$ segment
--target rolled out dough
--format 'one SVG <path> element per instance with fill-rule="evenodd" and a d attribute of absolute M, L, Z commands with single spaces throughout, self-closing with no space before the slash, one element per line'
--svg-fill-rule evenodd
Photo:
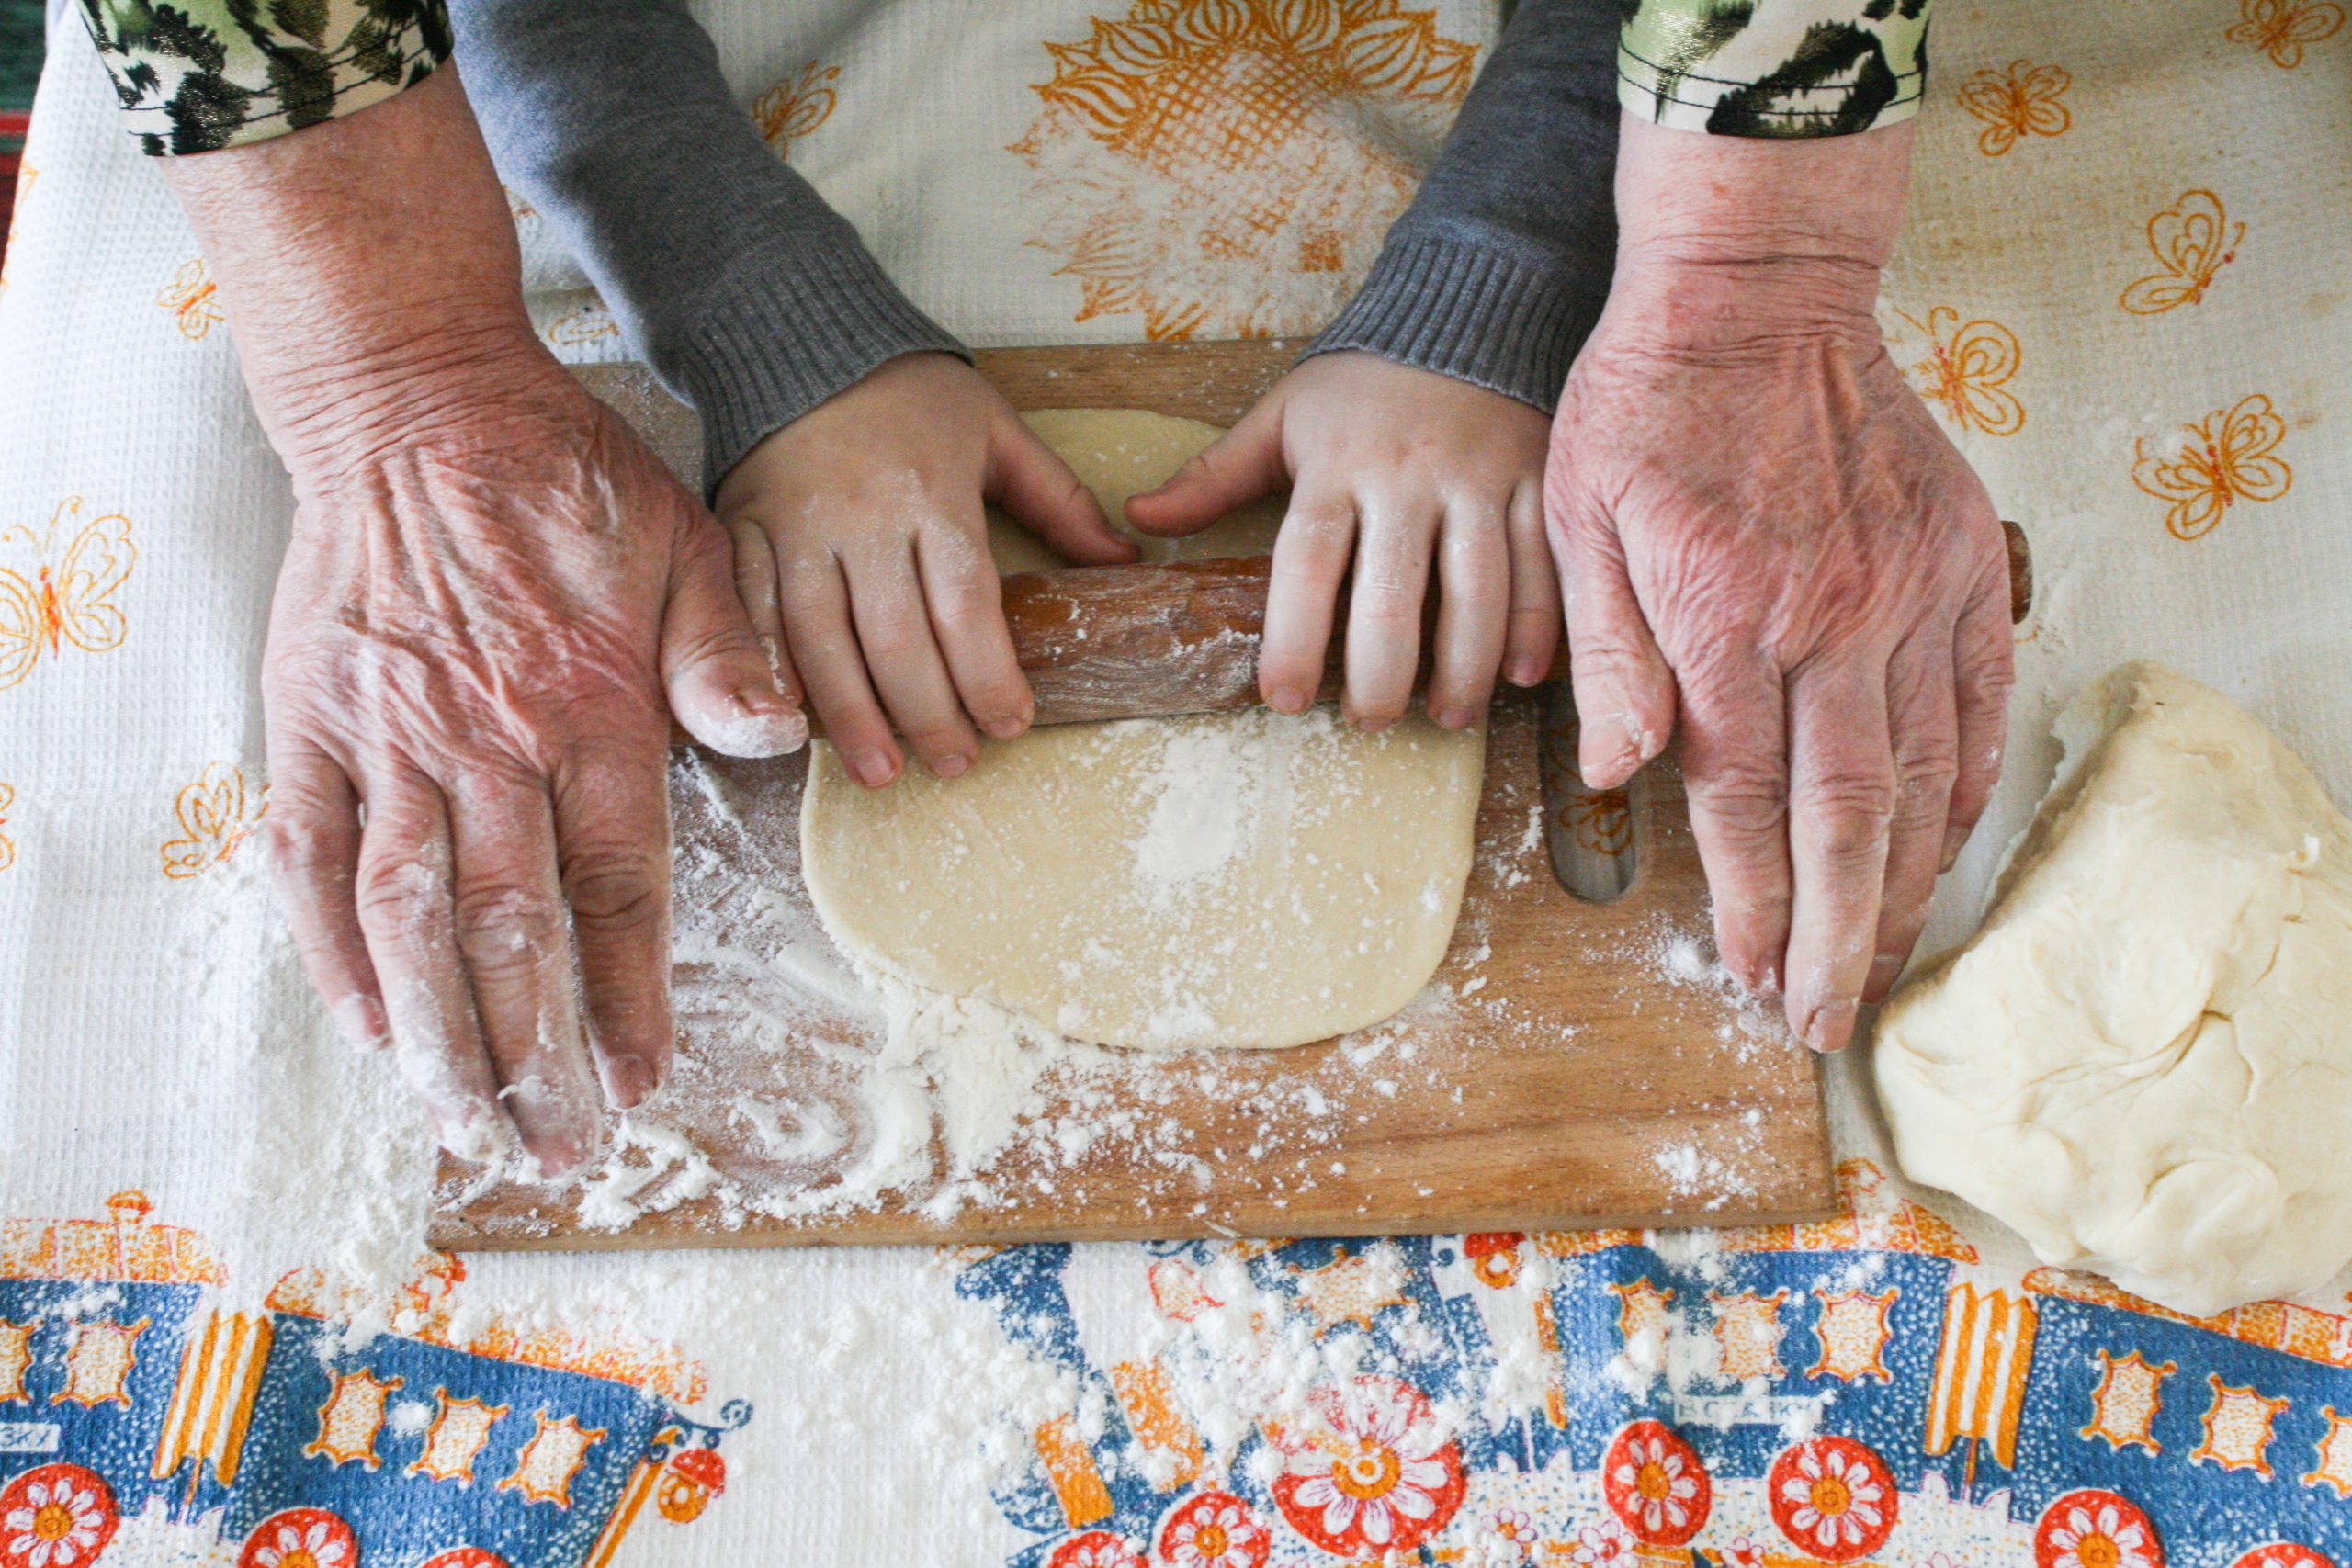
<path fill-rule="evenodd" d="M 1355 731 L 1323 708 L 1295 717 L 1261 710 L 1038 729 L 1009 742 L 985 741 L 978 767 L 945 782 L 914 770 L 882 792 L 861 789 L 821 741 L 814 747 L 802 817 L 803 868 L 818 915 L 842 948 L 891 974 L 953 995 L 982 996 L 1069 1038 L 1142 1048 L 1281 1047 L 1326 1038 L 1385 1019 L 1425 986 L 1448 947 L 1471 861 L 1483 759 L 1483 731 L 1447 732 L 1418 716 L 1374 736 Z M 1126 494 L 1157 483 L 1218 434 L 1210 426 L 1130 411 L 1056 411 L 1027 416 L 1118 519 Z M 1182 543 L 1187 558 L 1263 553 L 1280 519 L 1280 506 L 1261 506 Z M 1032 570 L 1058 562 L 1006 525 L 991 527 L 1001 570 Z"/>
<path fill-rule="evenodd" d="M 2020 1231 L 2042 1261 L 2104 1272 L 2128 1290 L 2194 1315 L 2320 1286 L 2352 1258 L 2352 827 L 2305 766 L 2258 722 L 2219 693 L 2150 663 L 2123 665 L 2087 690 L 2057 722 L 2066 764 L 2003 879 L 1983 929 L 1955 957 L 1895 997 L 1879 1021 L 1873 1067 L 1905 1173 L 1955 1193 Z"/>

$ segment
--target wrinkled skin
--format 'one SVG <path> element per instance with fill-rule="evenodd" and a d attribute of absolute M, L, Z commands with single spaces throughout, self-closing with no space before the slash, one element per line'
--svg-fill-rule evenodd
<path fill-rule="evenodd" d="M 1620 119 L 1618 253 L 1608 308 L 1574 367 L 1555 423 L 1547 475 L 1546 518 L 1562 576 L 1586 782 L 1615 788 L 1680 732 L 1680 759 L 1724 965 L 1751 992 L 1782 993 L 1789 1026 L 1815 1049 L 1837 1050 L 1850 1040 L 1858 1007 L 1891 988 L 1922 928 L 1932 886 L 1983 810 L 1999 772 L 2011 670 L 2006 542 L 1986 491 L 1888 356 L 1872 312 L 1901 221 L 1914 125 L 1821 139 L 1746 139 L 1669 130 L 1627 115 Z"/>
<path fill-rule="evenodd" d="M 1236 508 L 1286 486 L 1292 494 L 1274 549 L 1259 685 L 1269 705 L 1283 712 L 1303 712 L 1321 682 L 1340 595 L 1348 594 L 1342 713 L 1355 724 L 1376 731 L 1406 714 L 1419 658 L 1425 598 L 1439 596 L 1427 709 L 1440 725 L 1461 729 L 1484 716 L 1499 673 L 1521 686 L 1542 680 L 1557 649 L 1560 613 L 1555 574 L 1543 537 L 1542 494 L 1547 422 L 1534 408 L 1459 379 L 1354 351 L 1317 355 L 1288 373 L 1235 427 L 1157 490 L 1129 500 L 1127 516 L 1139 530 L 1164 536 L 1193 534 Z"/>
<path fill-rule="evenodd" d="M 702 737 L 739 754 L 772 754 L 805 739 L 806 725 L 779 694 L 734 601 L 726 536 L 628 430 L 552 367 L 508 377 L 499 409 L 471 408 L 460 427 L 298 479 L 299 513 L 276 593 L 264 671 L 273 785 L 269 829 L 291 924 L 321 992 L 350 1034 L 388 1044 L 454 1151 L 479 1156 L 493 1145 L 499 1105 L 544 1169 L 571 1169 L 595 1145 L 599 1093 L 626 1109 L 651 1091 L 667 1071 L 673 1039 L 668 994 L 670 851 L 665 781 L 671 705 Z"/>
<path fill-rule="evenodd" d="M 924 353 L 897 357 L 764 439 L 727 474 L 716 504 L 733 543 L 736 582 L 755 628 L 789 649 L 780 673 L 796 697 L 800 685 L 852 776 L 871 789 L 890 784 L 904 765 L 899 735 L 930 771 L 947 778 L 966 773 L 978 758 L 978 730 L 1005 739 L 1027 728 L 1035 709 L 1002 612 L 1000 580 L 988 551 L 984 502 L 993 502 L 1072 563 L 1094 565 L 1133 561 L 1135 547 L 1107 525 L 1094 499 L 1071 471 L 971 367 L 946 354 Z"/>
<path fill-rule="evenodd" d="M 1720 953 L 1740 982 L 1766 994 L 1784 987 L 1790 1026 L 1816 1048 L 1836 1049 L 1849 1038 L 1857 1002 L 1883 997 L 1920 933 L 1932 887 L 1984 808 L 1999 770 L 2010 669 L 2007 553 L 1996 515 L 1981 484 L 1894 366 L 1867 311 L 1807 310 L 1803 329 L 1677 335 L 1612 308 L 1572 373 L 1554 434 L 1548 510 L 1564 580 L 1586 780 L 1613 788 L 1661 750 L 1678 725 L 1694 830 L 1714 898 Z M 1744 283 L 1681 278 L 1686 296 Z"/>
<path fill-rule="evenodd" d="M 273 871 L 310 976 L 345 1032 L 359 1044 L 389 1047 L 451 1150 L 481 1159 L 519 1135 L 526 1174 L 576 1168 L 596 1146 L 601 1097 L 628 1109 L 657 1087 L 669 1063 L 667 707 L 705 743 L 742 756 L 777 753 L 807 735 L 734 594 L 725 533 L 616 417 L 586 397 L 537 341 L 522 306 L 513 222 L 453 66 L 386 102 L 296 133 L 222 152 L 161 161 L 219 280 L 255 412 L 291 479 L 298 512 L 274 601 L 264 669 Z"/>

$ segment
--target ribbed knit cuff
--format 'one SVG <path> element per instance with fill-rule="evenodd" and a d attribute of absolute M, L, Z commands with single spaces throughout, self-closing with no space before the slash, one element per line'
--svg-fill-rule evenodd
<path fill-rule="evenodd" d="M 854 243 L 813 248 L 785 266 L 743 267 L 720 286 L 697 291 L 686 305 L 690 322 L 675 342 L 656 344 L 657 367 L 696 409 L 703 427 L 707 496 L 759 441 L 891 359 L 915 352 L 942 351 L 970 360 L 970 351 L 906 299 L 869 254 Z"/>
<path fill-rule="evenodd" d="M 1390 239 L 1363 286 L 1338 317 L 1311 344 L 1300 358 L 1340 350 L 1363 350 L 1493 389 L 1550 413 L 1556 405 L 1571 363 L 1605 304 L 1610 278 L 1575 276 L 1552 257 L 1538 261 L 1490 244 L 1431 234 Z"/>

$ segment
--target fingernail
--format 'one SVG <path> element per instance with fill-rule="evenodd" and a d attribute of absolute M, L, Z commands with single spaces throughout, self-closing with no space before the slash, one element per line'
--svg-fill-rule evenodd
<path fill-rule="evenodd" d="M 997 739 L 1010 739 L 1024 732 L 1029 726 L 1029 720 L 1017 716 L 1008 716 L 989 722 L 984 728 L 989 735 Z"/>
<path fill-rule="evenodd" d="M 1883 999 L 1893 987 L 1903 968 L 1903 955 L 1883 953 L 1874 959 L 1868 973 L 1863 996 L 1864 1000 L 1873 1004 Z"/>
<path fill-rule="evenodd" d="M 949 753 L 934 760 L 929 764 L 932 772 L 939 777 L 949 778 L 959 776 L 967 772 L 972 764 L 970 759 L 960 753 Z"/>
<path fill-rule="evenodd" d="M 639 1106 L 659 1088 L 659 1076 L 650 1063 L 637 1055 L 616 1055 L 605 1061 L 604 1076 L 606 1099 L 615 1109 L 626 1111 Z"/>
<path fill-rule="evenodd" d="M 390 1043 L 388 1023 L 380 1008 L 371 998 L 353 994 L 334 1007 L 333 1015 L 338 1031 L 354 1049 L 368 1053 L 380 1051 Z"/>
<path fill-rule="evenodd" d="M 762 717 L 769 717 L 797 711 L 784 696 L 772 676 L 768 682 L 746 682 L 733 692 L 734 700 L 746 713 Z"/>
<path fill-rule="evenodd" d="M 1444 728 L 1457 730 L 1466 728 L 1472 722 L 1473 715 L 1467 707 L 1460 705 L 1450 705 L 1436 713 L 1436 722 Z"/>
<path fill-rule="evenodd" d="M 1511 684 L 1522 688 L 1532 687 L 1540 683 L 1545 677 L 1546 668 L 1531 660 L 1513 665 L 1506 671 L 1506 678 Z"/>
<path fill-rule="evenodd" d="M 490 1118 L 479 1115 L 469 1115 L 441 1121 L 437 1129 L 440 1145 L 455 1158 L 472 1164 L 487 1164 L 497 1151 L 496 1123 Z"/>
<path fill-rule="evenodd" d="M 1939 870 L 1939 874 L 1950 870 L 1968 840 L 1971 831 L 1965 827 L 1954 826 L 1948 829 L 1944 838 Z"/>
<path fill-rule="evenodd" d="M 1307 695 L 1295 687 L 1283 686 L 1272 689 L 1268 697 L 1269 704 L 1277 710 L 1288 714 L 1303 713 L 1308 705 Z"/>
<path fill-rule="evenodd" d="M 896 776 L 897 767 L 888 753 L 878 749 L 860 749 L 844 754 L 844 761 L 854 777 L 868 787 L 876 788 L 888 784 Z"/>
<path fill-rule="evenodd" d="M 1838 1001 L 1817 1010 L 1804 1032 L 1805 1043 L 1817 1053 L 1832 1053 L 1843 1048 L 1850 1037 L 1857 1007 L 1853 1001 Z"/>

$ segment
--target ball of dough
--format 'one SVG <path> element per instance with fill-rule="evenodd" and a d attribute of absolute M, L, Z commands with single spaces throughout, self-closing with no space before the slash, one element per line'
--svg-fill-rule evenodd
<path fill-rule="evenodd" d="M 2322 1285 L 2352 1258 L 2352 829 L 2307 768 L 2256 720 L 2220 694 L 2154 664 L 2131 663 L 2093 684 L 2057 722 L 2067 761 L 2003 878 L 1983 928 L 1957 955 L 1894 997 L 1879 1020 L 1873 1068 L 1905 1173 L 1956 1194 L 2018 1229 L 2043 1261 L 2104 1272 L 2123 1287 L 2177 1310 L 2199 1315 Z"/>

